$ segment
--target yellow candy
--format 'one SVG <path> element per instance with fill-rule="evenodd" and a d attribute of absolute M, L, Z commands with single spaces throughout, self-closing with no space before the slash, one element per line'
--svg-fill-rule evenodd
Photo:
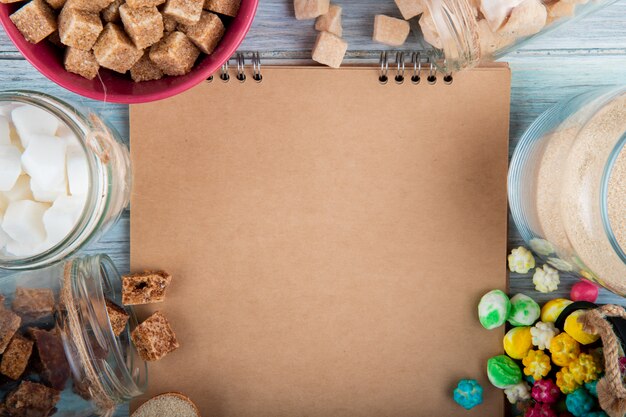
<path fill-rule="evenodd" d="M 527 325 L 526 327 L 515 327 L 508 331 L 504 337 L 503 344 L 504 349 L 507 355 L 513 359 L 523 359 L 532 347 L 532 339 L 530 329 Z"/>
<path fill-rule="evenodd" d="M 554 323 L 560 314 L 572 301 L 567 299 L 558 298 L 548 301 L 541 309 L 541 321 L 546 322 L 550 322 Z"/>
<path fill-rule="evenodd" d="M 567 365 L 577 358 L 580 353 L 580 347 L 579 343 L 566 333 L 562 333 L 552 338 L 549 349 L 551 355 L 552 361 L 555 365 L 563 367 L 567 366 Z"/>
<path fill-rule="evenodd" d="M 569 368 L 570 373 L 572 374 L 578 384 L 588 383 L 597 380 L 603 369 L 603 364 L 597 358 L 590 354 L 581 353 L 578 358 L 570 363 Z"/>
<path fill-rule="evenodd" d="M 523 371 L 525 375 L 532 376 L 534 380 L 538 380 L 543 378 L 551 371 L 550 357 L 541 350 L 531 350 L 522 360 L 524 367 Z"/>
<path fill-rule="evenodd" d="M 564 328 L 565 332 L 578 342 L 584 345 L 590 344 L 599 339 L 599 335 L 593 334 L 588 333 L 583 330 L 583 326 L 577 319 L 585 312 L 582 310 L 577 310 L 568 316 L 565 321 Z"/>
<path fill-rule="evenodd" d="M 556 375 L 556 384 L 563 394 L 568 394 L 573 392 L 581 386 L 576 380 L 574 376 L 567 367 L 563 367 Z"/>

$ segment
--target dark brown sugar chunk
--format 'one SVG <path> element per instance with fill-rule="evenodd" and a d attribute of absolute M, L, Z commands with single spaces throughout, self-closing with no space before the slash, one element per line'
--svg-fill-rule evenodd
<path fill-rule="evenodd" d="M 32 353 L 33 343 L 34 342 L 18 334 L 16 334 L 10 342 L 2 357 L 0 364 L 0 372 L 4 375 L 12 379 L 16 380 L 20 378 L 24 372 L 27 366 Z"/>
<path fill-rule="evenodd" d="M 151 316 L 135 328 L 131 334 L 131 338 L 141 358 L 147 361 L 155 361 L 160 359 L 177 349 L 180 345 L 168 321 L 162 313 L 157 311 Z"/>
<path fill-rule="evenodd" d="M 19 328 L 21 324 L 21 318 L 10 310 L 0 307 L 0 353 L 4 353 L 11 340 Z"/>
<path fill-rule="evenodd" d="M 119 306 L 106 298 L 106 309 L 108 314 L 112 329 L 115 335 L 119 336 L 125 329 L 129 319 L 129 316 L 125 309 Z"/>
<path fill-rule="evenodd" d="M 35 342 L 37 351 L 42 368 L 41 373 L 42 379 L 54 389 L 63 390 L 70 375 L 70 369 L 66 357 L 62 341 L 56 330 L 49 331 L 40 329 L 32 328 L 30 333 Z"/>
<path fill-rule="evenodd" d="M 55 302 L 53 290 L 45 288 L 38 288 L 16 287 L 15 296 L 12 303 L 12 310 L 19 315 L 25 324 L 34 322 L 51 317 L 54 311 Z"/>
<path fill-rule="evenodd" d="M 9 415 L 13 417 L 45 417 L 50 415 L 60 398 L 60 392 L 41 384 L 28 381 L 22 381 L 18 388 L 7 395 L 5 403 Z"/>
<path fill-rule="evenodd" d="M 122 304 L 127 305 L 137 305 L 161 302 L 164 300 L 167 288 L 171 281 L 171 275 L 164 271 L 147 271 L 145 272 L 128 275 L 124 275 L 122 279 Z"/>

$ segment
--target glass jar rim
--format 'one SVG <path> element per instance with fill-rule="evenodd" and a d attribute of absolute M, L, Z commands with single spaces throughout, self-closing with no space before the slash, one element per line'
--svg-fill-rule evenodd
<path fill-rule="evenodd" d="M 621 153 L 626 151 L 626 131 L 625 131 L 612 150 L 607 161 L 601 180 L 601 203 L 601 213 L 603 225 L 611 245 L 616 253 L 624 264 L 626 264 L 626 248 L 622 247 L 616 236 L 614 224 L 612 224 L 609 209 L 609 189 L 611 177 L 616 166 L 617 160 Z M 626 88 L 622 91 L 626 94 Z"/>

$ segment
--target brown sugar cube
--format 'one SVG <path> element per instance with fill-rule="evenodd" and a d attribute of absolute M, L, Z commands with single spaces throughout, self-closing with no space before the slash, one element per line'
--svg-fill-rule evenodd
<path fill-rule="evenodd" d="M 114 0 L 66 0 L 65 7 L 69 7 L 85 11 L 98 13 L 110 5 Z"/>
<path fill-rule="evenodd" d="M 60 392 L 54 389 L 48 387 L 42 384 L 28 381 L 22 381 L 17 389 L 13 391 L 6 396 L 5 403 L 9 415 L 16 417 L 42 417 L 51 415 L 55 406 L 60 398 Z"/>
<path fill-rule="evenodd" d="M 67 0 L 46 0 L 47 3 L 54 9 L 60 9 L 65 5 L 66 1 Z"/>
<path fill-rule="evenodd" d="M 106 298 L 105 302 L 106 304 L 106 308 L 110 323 L 113 331 L 116 336 L 119 336 L 125 329 L 129 319 L 129 315 L 124 308 L 121 307 Z"/>
<path fill-rule="evenodd" d="M 124 0 L 114 0 L 112 3 L 101 11 L 101 15 L 102 19 L 105 23 L 114 22 L 119 22 L 120 20 L 119 7 L 124 4 Z"/>
<path fill-rule="evenodd" d="M 151 60 L 146 52 L 139 61 L 132 67 L 130 71 L 133 81 L 138 82 L 148 81 L 161 79 L 164 74 Z"/>
<path fill-rule="evenodd" d="M 180 346 L 172 329 L 168 321 L 161 312 L 157 311 L 151 316 L 135 328 L 131 334 L 131 338 L 141 358 L 147 361 L 156 361 L 175 350 Z"/>
<path fill-rule="evenodd" d="M 395 0 L 395 2 L 402 15 L 405 20 L 408 20 L 424 12 L 424 7 L 422 1 L 424 0 Z"/>
<path fill-rule="evenodd" d="M 199 22 L 191 26 L 181 25 L 180 29 L 204 54 L 211 54 L 218 44 L 225 32 L 225 28 L 220 18 L 215 14 L 203 11 Z"/>
<path fill-rule="evenodd" d="M 143 49 L 152 45 L 160 40 L 163 36 L 164 26 L 162 17 L 158 10 L 155 6 L 135 9 L 129 7 L 126 3 L 119 8 L 121 18 L 126 32 L 138 49 Z"/>
<path fill-rule="evenodd" d="M 167 0 L 163 9 L 163 13 L 175 19 L 179 23 L 187 25 L 192 25 L 198 22 L 201 16 L 204 0 Z"/>
<path fill-rule="evenodd" d="M 54 295 L 52 289 L 42 288 L 35 288 L 17 287 L 12 305 L 13 311 L 19 315 L 24 323 L 30 323 L 51 317 L 53 313 L 55 304 Z"/>
<path fill-rule="evenodd" d="M 62 44 L 60 38 L 58 31 L 56 31 L 47 37 L 47 40 L 55 46 L 65 48 L 65 45 Z"/>
<path fill-rule="evenodd" d="M 135 46 L 122 29 L 113 23 L 108 23 L 94 46 L 93 51 L 97 61 L 101 66 L 120 73 L 126 73 L 141 57 L 143 52 L 135 47 Z"/>
<path fill-rule="evenodd" d="M 329 10 L 326 14 L 319 16 L 316 20 L 315 29 L 319 31 L 326 31 L 334 34 L 341 37 L 343 32 L 342 28 L 341 19 L 342 9 L 339 5 L 331 4 Z"/>
<path fill-rule="evenodd" d="M 64 62 L 64 66 L 67 71 L 73 73 L 80 75 L 85 78 L 91 80 L 95 78 L 98 73 L 100 67 L 92 51 L 85 51 L 71 47 L 67 47 L 65 53 Z"/>
<path fill-rule="evenodd" d="M 122 304 L 127 305 L 136 305 L 162 302 L 165 297 L 165 292 L 171 281 L 171 275 L 164 271 L 145 271 L 145 272 L 127 275 L 122 276 Z"/>
<path fill-rule="evenodd" d="M 0 364 L 0 372 L 4 375 L 17 381 L 24 372 L 26 368 L 33 349 L 33 342 L 18 334 L 16 334 L 12 339 L 2 357 Z"/>
<path fill-rule="evenodd" d="M 392 46 L 401 46 L 406 40 L 410 31 L 410 26 L 407 21 L 383 15 L 376 15 L 374 25 L 373 40 L 377 42 Z"/>
<path fill-rule="evenodd" d="M 42 368 L 41 376 L 44 381 L 54 389 L 63 390 L 70 375 L 70 369 L 65 354 L 65 352 L 61 338 L 55 330 L 50 331 L 34 328 L 28 329 L 32 338 L 35 342 L 37 352 Z"/>
<path fill-rule="evenodd" d="M 25 0 L 0 0 L 0 4 L 9 4 L 23 1 Z M 1 413 L 0 415 L 1 417 Z"/>
<path fill-rule="evenodd" d="M 134 8 L 150 7 L 157 6 L 163 4 L 167 0 L 126 0 L 126 3 L 129 7 Z"/>
<path fill-rule="evenodd" d="M 330 4 L 330 0 L 294 0 L 294 6 L 295 16 L 297 20 L 313 19 L 328 12 Z"/>
<path fill-rule="evenodd" d="M 53 11 L 48 4 L 41 0 L 33 0 L 10 15 L 10 19 L 27 41 L 36 44 L 57 30 L 57 22 Z"/>
<path fill-rule="evenodd" d="M 0 310 L 0 354 L 4 352 L 13 337 L 19 328 L 21 324 L 21 320 L 20 316 L 16 315 L 11 311 L 2 307 Z"/>
<path fill-rule="evenodd" d="M 334 68 L 339 68 L 342 62 L 348 47 L 347 42 L 335 35 L 331 33 L 323 31 L 318 34 L 313 50 L 312 59 L 317 62 Z"/>
<path fill-rule="evenodd" d="M 193 43 L 181 32 L 175 31 L 150 48 L 149 55 L 150 59 L 166 74 L 172 76 L 184 75 L 190 72 L 200 53 Z"/>
<path fill-rule="evenodd" d="M 240 6 L 242 0 L 205 0 L 203 8 L 210 11 L 224 15 L 228 16 L 233 17 L 237 16 Z"/>
<path fill-rule="evenodd" d="M 59 28 L 59 33 L 61 41 L 64 45 L 87 51 L 91 50 L 103 29 L 102 23 L 98 14 L 92 12 L 88 12 L 72 8 L 64 7 L 59 16 L 58 22 Z"/>
<path fill-rule="evenodd" d="M 175 19 L 167 15 L 162 14 L 162 18 L 163 16 L 164 30 L 166 34 L 167 34 L 176 30 L 178 23 Z"/>

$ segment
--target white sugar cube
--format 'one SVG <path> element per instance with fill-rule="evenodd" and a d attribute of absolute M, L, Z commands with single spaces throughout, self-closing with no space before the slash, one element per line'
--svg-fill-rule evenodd
<path fill-rule="evenodd" d="M 487 21 L 492 31 L 494 32 L 498 30 L 509 16 L 512 10 L 522 2 L 522 0 L 480 0 L 480 9 Z"/>
<path fill-rule="evenodd" d="M 87 193 L 89 188 L 89 171 L 87 158 L 83 149 L 76 146 L 72 146 L 67 149 L 66 159 L 67 167 L 67 173 L 70 195 L 83 195 Z"/>
<path fill-rule="evenodd" d="M 16 257 L 30 257 L 41 253 L 40 244 L 35 245 L 31 244 L 25 244 L 9 239 L 9 241 L 7 242 L 5 250 L 9 254 Z"/>
<path fill-rule="evenodd" d="M 31 134 L 54 136 L 59 126 L 59 121 L 54 115 L 44 110 L 34 106 L 28 105 L 24 105 L 13 110 L 11 113 L 12 120 L 22 141 L 23 147 L 27 149 Z"/>
<path fill-rule="evenodd" d="M 3 193 L 0 193 L 0 217 L 3 216 L 6 209 L 8 207 L 9 201 L 7 197 L 5 197 Z M 2 222 L 2 221 L 0 218 L 0 226 Z"/>
<path fill-rule="evenodd" d="M 30 184 L 34 200 L 41 202 L 49 203 L 53 202 L 60 197 L 67 196 L 67 183 L 65 180 L 57 186 L 53 188 L 49 188 L 40 186 L 38 182 L 31 179 Z"/>
<path fill-rule="evenodd" d="M 9 122 L 9 119 L 1 115 L 0 116 L 0 145 L 10 145 L 11 143 L 11 134 Z"/>
<path fill-rule="evenodd" d="M 43 215 L 49 207 L 49 205 L 28 200 L 18 200 L 10 203 L 5 212 L 2 224 L 4 231 L 14 240 L 19 243 L 33 245 L 42 244 L 46 236 L 43 220 Z"/>
<path fill-rule="evenodd" d="M 12 104 L 0 104 L 0 116 L 9 117 L 10 117 L 12 110 L 16 107 Z"/>
<path fill-rule="evenodd" d="M 10 238 L 8 234 L 0 227 L 0 250 L 2 250 L 7 244 L 11 239 Z M 0 213 L 0 225 L 2 224 L 3 218 L 3 213 Z"/>
<path fill-rule="evenodd" d="M 56 189 L 65 179 L 65 173 L 66 169 L 65 164 L 66 157 L 65 153 L 66 147 L 65 143 L 58 138 L 46 135 L 31 135 L 29 141 L 29 145 L 26 150 L 22 155 L 22 165 L 25 172 L 30 175 L 33 181 L 43 188 Z"/>
<path fill-rule="evenodd" d="M 8 201 L 29 200 L 33 199 L 30 182 L 30 177 L 24 175 L 19 177 L 14 187 L 10 191 L 2 192 L 4 196 Z"/>
<path fill-rule="evenodd" d="M 22 174 L 21 159 L 21 152 L 15 147 L 11 145 L 0 145 L 0 191 L 8 191 L 13 188 L 18 178 Z"/>
<path fill-rule="evenodd" d="M 48 209 L 43 216 L 43 221 L 47 236 L 46 239 L 46 246 L 51 247 L 62 241 L 73 229 L 77 223 L 84 207 L 84 200 L 79 197 L 60 197 L 54 203 L 51 208 Z"/>
<path fill-rule="evenodd" d="M 80 143 L 77 137 L 71 129 L 67 125 L 63 124 L 59 127 L 56 136 L 65 142 L 67 146 L 79 146 L 80 148 Z"/>

